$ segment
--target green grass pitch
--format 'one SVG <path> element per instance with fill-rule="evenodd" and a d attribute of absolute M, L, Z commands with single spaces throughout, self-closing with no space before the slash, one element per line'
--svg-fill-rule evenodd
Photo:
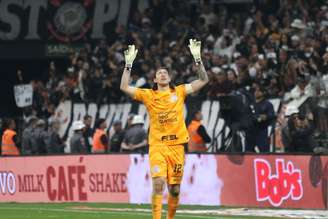
<path fill-rule="evenodd" d="M 72 219 L 145 219 L 151 219 L 151 210 L 149 205 L 118 204 L 109 204 L 87 203 L 73 203 L 45 204 L 41 203 L 37 204 L 4 203 L 0 203 L 0 218 L 3 219 Z M 237 219 L 260 219 L 275 218 L 273 217 L 241 216 L 225 215 L 221 216 L 215 215 L 196 213 L 198 212 L 190 213 L 184 212 L 178 212 L 175 218 L 178 219 L 218 219 L 222 218 Z M 216 207 L 194 206 L 180 206 L 179 210 L 219 210 L 220 208 Z M 165 218 L 165 214 L 163 211 L 162 218 Z M 165 204 L 162 209 L 166 210 Z"/>

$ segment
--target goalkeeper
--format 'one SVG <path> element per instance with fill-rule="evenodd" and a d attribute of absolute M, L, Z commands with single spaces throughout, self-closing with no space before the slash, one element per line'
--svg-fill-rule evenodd
<path fill-rule="evenodd" d="M 208 76 L 201 60 L 201 42 L 191 38 L 189 42 L 189 47 L 198 69 L 198 79 L 193 81 L 189 84 L 180 85 L 176 87 L 172 85 L 170 75 L 168 69 L 164 68 L 157 69 L 154 80 L 154 87 L 151 89 L 142 89 L 133 87 L 129 85 L 130 75 L 133 63 L 138 51 L 134 45 L 129 45 L 128 48 L 124 53 L 126 63 L 121 80 L 120 89 L 128 95 L 137 100 L 143 102 L 147 109 L 150 117 L 150 129 L 148 138 L 149 142 L 149 157 L 153 188 L 152 197 L 152 207 L 153 219 L 160 219 L 161 217 L 163 191 L 167 184 L 169 193 L 168 202 L 168 208 L 167 219 L 173 219 L 179 202 L 180 184 L 182 180 L 184 164 L 184 144 L 188 142 L 189 138 L 184 119 L 184 115 L 183 111 L 186 95 L 199 91 L 208 81 Z"/>

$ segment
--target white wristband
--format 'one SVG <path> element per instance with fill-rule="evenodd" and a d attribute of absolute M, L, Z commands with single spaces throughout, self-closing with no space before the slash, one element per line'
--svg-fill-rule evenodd
<path fill-rule="evenodd" d="M 130 68 L 131 70 L 132 66 L 132 62 L 131 64 L 126 63 L 125 66 L 126 68 Z"/>

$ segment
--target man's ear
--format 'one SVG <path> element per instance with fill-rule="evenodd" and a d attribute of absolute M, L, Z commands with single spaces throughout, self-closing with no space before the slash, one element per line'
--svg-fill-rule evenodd
<path fill-rule="evenodd" d="M 154 83 L 157 83 L 156 76 L 153 80 Z"/>

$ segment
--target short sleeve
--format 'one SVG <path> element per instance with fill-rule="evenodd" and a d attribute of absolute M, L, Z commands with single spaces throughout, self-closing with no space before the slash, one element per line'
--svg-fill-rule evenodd
<path fill-rule="evenodd" d="M 186 88 L 186 84 L 183 84 L 176 87 L 176 88 L 180 96 L 181 95 L 184 99 L 186 97 L 188 93 L 187 92 Z"/>
<path fill-rule="evenodd" d="M 135 94 L 134 99 L 141 102 L 146 103 L 147 101 L 148 99 L 149 101 L 149 89 L 145 89 L 137 88 L 135 90 Z"/>

